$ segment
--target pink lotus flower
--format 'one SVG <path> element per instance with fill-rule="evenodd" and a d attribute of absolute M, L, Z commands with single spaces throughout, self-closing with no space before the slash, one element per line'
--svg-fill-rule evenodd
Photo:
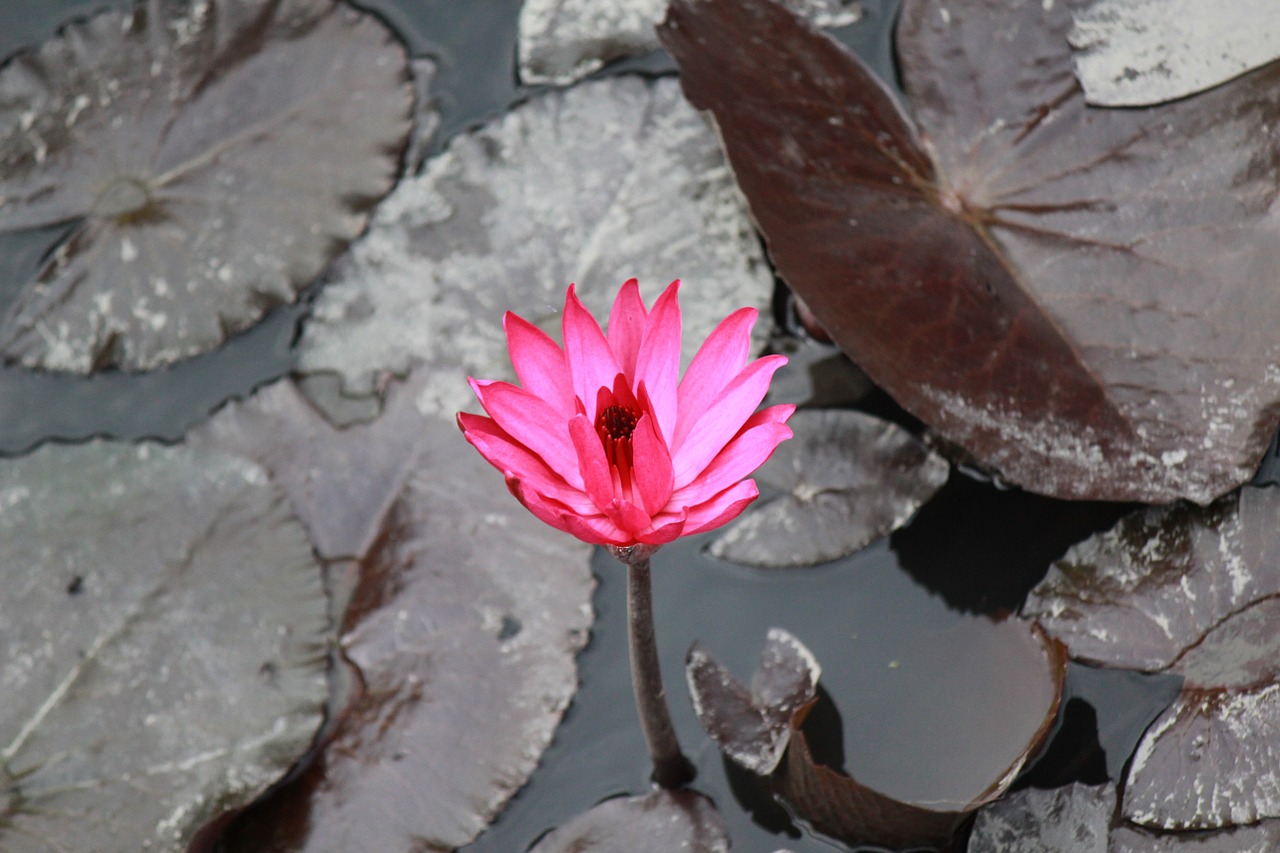
<path fill-rule="evenodd" d="M 796 407 L 782 404 L 756 412 L 773 374 L 787 359 L 773 355 L 748 363 L 750 331 L 758 312 L 743 307 L 722 321 L 703 344 L 680 380 L 681 320 L 676 281 L 646 310 L 635 278 L 622 285 L 609 317 L 607 337 L 569 285 L 563 317 L 563 349 L 537 327 L 508 311 L 503 320 L 513 367 L 523 387 L 500 381 L 469 380 L 489 417 L 460 413 L 457 420 L 468 441 L 504 475 L 509 489 L 537 518 L 588 543 L 614 546 L 659 545 L 720 526 L 736 517 L 759 493 L 754 481 L 746 479 L 793 432 L 784 423 Z"/>

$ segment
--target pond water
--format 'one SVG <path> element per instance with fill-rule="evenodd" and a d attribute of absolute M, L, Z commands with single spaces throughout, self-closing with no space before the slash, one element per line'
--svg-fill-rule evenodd
<path fill-rule="evenodd" d="M 994 638 L 992 620 L 1016 610 L 1026 592 L 1069 545 L 1112 524 L 1128 507 L 1055 501 L 1030 495 L 953 471 L 950 482 L 906 528 L 843 560 L 807 570 L 747 570 L 706 556 L 707 537 L 694 537 L 665 548 L 654 560 L 655 612 L 662 663 L 679 736 L 698 768 L 695 788 L 715 800 L 738 853 L 830 851 L 832 844 L 801 831 L 748 774 L 726 763 L 694 718 L 682 672 L 685 652 L 696 639 L 743 679 L 753 670 L 767 629 L 779 625 L 799 637 L 821 661 L 826 705 L 812 719 L 815 751 L 882 791 L 917 800 L 960 798 L 978 794 L 1012 759 L 1006 728 L 1040 698 L 1024 696 L 1007 677 L 1018 670 Z M 0 452 L 18 454 L 43 441 L 105 436 L 175 440 L 217 406 L 291 370 L 297 327 L 308 310 L 305 297 L 214 352 L 143 376 L 109 372 L 90 378 L 54 376 L 11 366 L 0 367 Z M 648 766 L 632 702 L 625 646 L 623 569 L 601 551 L 592 564 L 599 580 L 590 646 L 578 657 L 581 687 L 533 778 L 467 853 L 523 852 L 542 833 L 609 796 L 646 791 Z M 442 116 L 431 150 L 438 150 L 452 134 L 502 110 L 529 92 L 516 84 L 512 65 L 519 0 L 379 0 L 360 4 L 382 15 L 418 56 L 430 56 L 438 66 L 433 87 Z M 1115 777 L 1149 717 L 1168 700 L 1168 681 L 1071 666 L 1059 734 L 1029 778 L 1045 786 Z M 831 349 L 806 341 L 779 386 L 785 399 L 856 406 L 916 426 Z M 44 39 L 70 17 L 113 4 L 80 0 L 6 0 L 0 6 L 0 56 Z M 53 230 L 0 238 L 0 310 L 64 231 Z M 836 33 L 883 75 L 891 76 L 890 26 L 896 3 L 868 1 L 863 20 Z M 661 56 L 621 66 L 656 72 L 670 66 Z M 255 819 L 271 819 L 269 802 Z"/>

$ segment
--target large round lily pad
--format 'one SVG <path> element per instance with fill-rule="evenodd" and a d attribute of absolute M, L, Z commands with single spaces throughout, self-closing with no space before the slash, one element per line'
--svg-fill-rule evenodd
<path fill-rule="evenodd" d="M 531 849 L 529 853 L 670 853 L 675 850 L 693 853 L 728 853 L 730 846 L 723 824 L 712 802 L 704 796 L 689 790 L 668 791 L 659 789 L 643 796 L 607 800 L 549 833 Z"/>
<path fill-rule="evenodd" d="M 619 77 L 542 95 L 473 133 L 459 137 L 415 179 L 403 183 L 379 209 L 367 235 L 342 259 L 322 294 L 300 342 L 299 371 L 338 376 L 345 395 L 372 395 L 387 374 L 403 375 L 417 362 L 434 368 L 424 387 L 430 410 L 449 415 L 474 404 L 474 394 L 459 377 L 513 378 L 500 318 L 508 308 L 555 333 L 567 285 L 574 281 L 586 306 L 605 317 L 618 286 L 637 276 L 648 300 L 674 279 L 681 278 L 686 363 L 720 319 L 744 304 L 767 310 L 773 289 L 773 278 L 710 128 L 683 100 L 674 81 Z"/>
<path fill-rule="evenodd" d="M 45 369 L 84 372 L 109 365 L 141 371 L 213 348 L 276 305 L 288 303 L 364 225 L 368 209 L 391 188 L 408 131 L 412 94 L 403 50 L 377 20 L 333 0 L 202 0 L 193 4 L 153 0 L 125 12 L 111 11 L 72 25 L 38 49 L 15 56 L 0 72 L 0 233 L 72 222 L 76 225 L 0 320 L 0 348 L 6 358 Z"/>
<path fill-rule="evenodd" d="M 27 457 L 0 463 L 0 696 L 0 847 L 9 853 L 183 851 L 204 824 L 251 798 L 280 777 L 305 749 L 321 721 L 330 626 L 321 575 L 304 532 L 283 495 L 254 463 L 220 454 L 157 446 L 97 443 L 76 447 L 49 446 Z"/>

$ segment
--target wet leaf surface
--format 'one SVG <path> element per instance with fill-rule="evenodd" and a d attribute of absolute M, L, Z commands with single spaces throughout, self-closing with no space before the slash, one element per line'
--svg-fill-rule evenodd
<path fill-rule="evenodd" d="M 709 549 L 713 555 L 745 565 L 775 568 L 811 565 L 841 558 L 902 526 L 946 481 L 950 470 L 946 462 L 897 425 L 853 410 L 800 410 L 790 418 L 795 437 L 780 446 L 754 476 L 766 498 L 753 504 L 715 539 Z M 766 496 L 772 491 L 781 492 L 776 498 Z"/>
<path fill-rule="evenodd" d="M 0 345 L 7 358 L 32 366 L 85 373 L 108 365 L 141 371 L 211 349 L 276 305 L 288 303 L 364 225 L 366 212 L 392 185 L 407 134 L 412 96 L 403 50 L 375 19 L 328 0 L 199 4 L 193 8 L 157 0 L 125 12 L 108 12 L 69 26 L 37 50 L 15 56 L 0 74 L 0 233 L 74 222 L 76 227 L 10 307 L 0 326 Z"/>
<path fill-rule="evenodd" d="M 1280 540 L 1274 520 L 1280 512 L 1280 489 L 1248 487 L 1205 508 L 1179 506 L 1143 510 L 1122 520 L 1116 527 L 1071 549 L 1029 597 L 1024 611 L 1070 647 L 1073 656 L 1115 666 L 1172 673 L 1186 678 L 1182 693 L 1172 706 L 1152 724 L 1133 758 L 1124 795 L 1124 814 L 1135 822 L 1167 829 L 1213 828 L 1280 816 L 1280 745 L 1275 736 L 1280 716 L 1280 630 L 1276 630 L 1280 614 Z"/>
<path fill-rule="evenodd" d="M 693 853 L 728 853 L 730 845 L 722 823 L 711 800 L 691 790 L 666 791 L 660 789 L 644 796 L 608 800 L 549 833 L 531 849 L 529 853 L 670 853 L 675 850 Z"/>
<path fill-rule="evenodd" d="M 6 586 L 0 609 L 0 761 L 0 848 L 15 853 L 92 849 L 101 853 L 185 850 L 201 826 L 249 800 L 283 775 L 307 747 L 321 720 L 330 627 L 321 575 L 303 529 L 282 494 L 255 464 L 226 455 L 146 444 L 134 446 L 94 443 L 76 447 L 52 447 L 0 464 L 0 560 Z"/>
<path fill-rule="evenodd" d="M 660 47 L 654 28 L 666 12 L 667 0 L 526 0 L 521 8 L 519 50 L 521 79 L 530 84 L 566 85 L 584 77 L 616 59 L 646 54 Z M 856 22 L 862 13 L 858 0 L 782 0 L 787 6 L 811 19 L 819 26 L 842 26 Z"/>
<path fill-rule="evenodd" d="M 1256 825 L 1214 832 L 1184 832 L 1168 834 L 1155 834 L 1124 826 L 1113 831 L 1109 853 L 1254 853 L 1276 849 L 1280 844 L 1280 821 L 1266 821 Z"/>
<path fill-rule="evenodd" d="M 223 843 L 236 851 L 370 851 L 455 848 L 471 841 L 531 773 L 577 686 L 574 655 L 584 645 L 591 620 L 590 547 L 539 523 L 502 488 L 501 479 L 467 446 L 452 421 L 438 417 L 422 399 L 430 377 L 420 374 L 392 389 L 385 412 L 371 424 L 336 430 L 288 383 L 272 386 L 248 402 L 231 407 L 211 423 L 202 440 L 257 456 L 288 492 L 325 555 L 358 557 L 358 574 L 343 627 L 342 648 L 361 673 L 357 697 L 344 711 L 317 762 L 294 784 L 259 806 L 229 831 Z"/>
<path fill-rule="evenodd" d="M 1108 853 L 1111 819 L 1116 803 L 1115 785 L 1105 784 L 1094 786 L 1074 784 L 1052 790 L 1026 789 L 1010 794 L 978 811 L 969 841 L 968 853 L 1041 853 L 1045 851 L 1060 851 L 1074 853 Z"/>
<path fill-rule="evenodd" d="M 1263 283 L 1280 262 L 1274 189 L 1280 164 L 1266 129 L 1280 119 L 1280 66 L 1269 66 L 1195 98 L 1150 111 L 1089 110 L 1074 77 L 1066 38 L 1073 3 L 906 1 L 898 23 L 897 48 L 911 116 L 853 55 L 770 0 L 676 0 L 660 35 L 680 66 L 682 84 L 693 105 L 713 111 L 734 171 L 780 272 L 840 345 L 908 410 L 1021 486 L 1061 497 L 1164 502 L 1183 495 L 1204 503 L 1249 478 L 1277 422 L 1280 302 Z"/>
<path fill-rule="evenodd" d="M 459 375 L 501 378 L 512 374 L 500 321 L 503 310 L 512 309 L 558 336 L 564 288 L 574 280 L 588 309 L 606 317 L 610 297 L 625 279 L 638 277 L 649 300 L 673 278 L 681 278 L 686 360 L 720 319 L 744 304 L 767 310 L 774 286 L 756 237 L 709 128 L 683 101 L 674 81 L 631 78 L 601 80 L 534 99 L 480 130 L 457 138 L 414 180 L 404 182 L 380 207 L 369 232 L 337 266 L 301 339 L 299 368 L 304 374 L 337 375 L 345 398 L 373 395 L 388 375 L 404 375 L 414 363 L 431 367 L 424 398 L 430 411 L 449 415 L 473 404 L 474 395 Z M 331 396 L 316 400 L 335 415 Z M 761 322 L 755 339 L 765 340 Z"/>
<path fill-rule="evenodd" d="M 689 651 L 685 671 L 694 708 L 700 723 L 727 756 L 745 768 L 760 775 L 772 773 L 781 759 L 791 737 L 791 722 L 794 715 L 814 698 L 820 669 L 810 651 L 798 640 L 783 629 L 773 628 L 767 634 L 759 666 L 753 673 L 750 686 L 744 685 L 697 643 Z"/>
<path fill-rule="evenodd" d="M 1157 104 L 1200 92 L 1280 57 L 1280 18 L 1270 0 L 1240 0 L 1226 5 L 1207 0 L 1088 0 L 1073 10 L 1074 25 L 1069 36 L 1075 55 L 1076 71 L 1090 104 L 1109 106 L 1140 106 Z"/>

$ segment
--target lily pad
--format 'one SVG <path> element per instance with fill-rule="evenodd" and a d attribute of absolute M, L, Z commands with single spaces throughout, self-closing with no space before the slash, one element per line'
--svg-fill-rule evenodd
<path fill-rule="evenodd" d="M 755 475 L 763 490 L 780 490 L 780 496 L 753 504 L 710 544 L 712 555 L 745 565 L 776 568 L 812 565 L 842 558 L 901 526 L 947 481 L 950 466 L 903 429 L 882 419 L 851 410 L 798 411 L 790 418 L 794 439 L 781 445 Z"/>
<path fill-rule="evenodd" d="M 451 850 L 473 840 L 531 773 L 577 687 L 574 655 L 585 644 L 591 619 L 590 547 L 542 524 L 513 500 L 481 457 L 468 449 L 453 421 L 436 416 L 422 398 L 431 377 L 424 371 L 390 390 L 384 414 L 370 424 L 340 430 L 330 426 L 290 383 L 279 383 L 218 415 L 199 439 L 257 456 L 287 491 L 327 557 L 356 557 L 359 567 L 341 638 L 343 652 L 359 669 L 361 690 L 339 720 L 313 768 L 230 830 L 225 843 L 237 851 L 328 851 Z"/>
<path fill-rule="evenodd" d="M 1049 790 L 1023 789 L 987 806 L 978 812 L 968 846 L 968 853 L 1041 853 L 1045 851 L 1060 851 L 1074 853 L 1108 853 L 1111 820 L 1116 804 L 1116 789 L 1111 783 L 1094 786 L 1073 784 L 1065 787 Z"/>
<path fill-rule="evenodd" d="M 1074 76 L 1066 37 L 1075 3 L 998 0 L 905 0 L 895 40 L 911 114 L 905 113 L 891 90 L 837 43 L 772 0 L 675 0 L 661 31 L 691 103 L 714 113 L 729 159 L 779 271 L 841 347 L 905 408 L 1013 482 L 1059 497 L 1164 502 L 1183 496 L 1204 503 L 1249 479 L 1276 426 L 1280 395 L 1280 291 L 1268 286 L 1280 264 L 1280 220 L 1274 188 L 1280 171 L 1270 130 L 1280 121 L 1280 64 L 1273 64 L 1194 98 L 1147 110 L 1091 110 Z"/>
<path fill-rule="evenodd" d="M 657 790 L 644 796 L 608 800 L 549 833 L 531 849 L 529 853 L 670 853 L 677 850 L 692 853 L 728 853 L 730 846 L 723 824 L 709 799 L 691 790 Z"/>
<path fill-rule="evenodd" d="M 404 182 L 380 207 L 369 232 L 338 265 L 301 337 L 299 369 L 303 374 L 336 374 L 346 397 L 375 395 L 388 375 L 405 375 L 413 364 L 427 364 L 426 409 L 448 415 L 474 405 L 474 395 L 458 375 L 514 379 L 499 316 L 508 308 L 555 332 L 565 286 L 574 281 L 587 308 L 604 317 L 620 283 L 638 276 L 648 300 L 675 277 L 684 280 L 681 296 L 688 358 L 719 320 L 743 304 L 768 309 L 774 280 L 710 128 L 682 99 L 673 80 L 604 79 L 536 98 L 473 133 L 455 138 L 444 153 L 430 160 L 420 178 Z"/>
<path fill-rule="evenodd" d="M 660 48 L 654 29 L 666 10 L 667 0 L 526 0 L 521 8 L 519 45 L 520 77 L 528 84 L 564 85 L 575 82 L 616 59 L 646 54 Z M 861 16 L 860 0 L 782 0 L 788 7 L 810 18 L 819 26 L 841 26 L 855 23 Z"/>
<path fill-rule="evenodd" d="M 111 11 L 72 25 L 38 49 L 12 57 L 0 74 L 0 233 L 72 222 L 76 225 L 0 320 L 0 351 L 27 366 L 85 373 L 108 366 L 142 371 L 211 349 L 297 294 L 364 227 L 367 212 L 392 186 L 409 129 L 413 93 L 403 50 L 377 20 L 331 0 L 150 2 L 126 12 Z"/>
<path fill-rule="evenodd" d="M 1068 645 L 1073 656 L 1113 666 L 1178 674 L 1186 679 L 1178 700 L 1150 726 L 1131 762 L 1123 800 L 1124 815 L 1138 823 L 1162 829 L 1203 829 L 1251 823 L 1280 814 L 1280 741 L 1275 737 L 1280 718 L 1280 605 L 1280 537 L 1274 520 L 1280 516 L 1280 489 L 1248 487 L 1204 509 L 1182 506 L 1146 509 L 1069 551 L 1029 597 L 1024 611 Z"/>
<path fill-rule="evenodd" d="M 1072 8 L 1074 26 L 1070 33 L 1077 73 L 1089 103 L 1104 106 L 1147 106 L 1180 98 L 1208 89 L 1280 57 L 1280 17 L 1272 0 L 1238 0 L 1227 4 L 1206 0 L 1089 0 Z"/>
<path fill-rule="evenodd" d="M 203 825 L 239 807 L 281 777 L 308 745 L 322 718 L 330 627 L 321 576 L 303 528 L 261 468 L 247 461 L 220 454 L 156 446 L 97 443 L 74 447 L 50 446 L 0 467 L 0 565 L 6 591 L 0 602 L 0 808 L 0 848 L 15 853 L 92 849 L 99 852 L 185 851 Z"/>

